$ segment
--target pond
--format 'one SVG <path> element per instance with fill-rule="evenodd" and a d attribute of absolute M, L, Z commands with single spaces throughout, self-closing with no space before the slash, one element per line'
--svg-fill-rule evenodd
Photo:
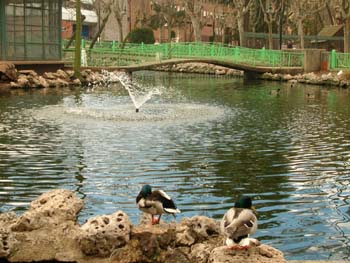
<path fill-rule="evenodd" d="M 234 78 L 168 73 L 140 72 L 133 75 L 134 80 L 144 87 L 157 87 L 158 92 L 136 112 L 127 91 L 119 84 L 70 89 L 15 90 L 0 93 L 0 212 L 15 211 L 19 214 L 28 209 L 30 202 L 46 191 L 61 188 L 73 190 L 85 201 L 86 205 L 79 218 L 80 223 L 93 216 L 112 213 L 120 209 L 126 212 L 136 225 L 142 214 L 136 207 L 135 199 L 143 184 L 149 183 L 156 189 L 162 189 L 172 196 L 182 212 L 176 220 L 201 214 L 219 220 L 241 194 L 250 195 L 258 211 L 259 229 L 255 236 L 263 242 L 283 251 L 287 259 L 330 259 L 335 260 L 350 259 L 350 214 L 349 209 L 350 151 L 350 90 L 311 86 L 301 86 L 291 87 L 288 83 L 270 82 L 246 82 L 242 79 Z M 166 221 L 174 220 L 172 216 L 163 216 Z M 279 89 L 279 94 L 271 92 Z"/>

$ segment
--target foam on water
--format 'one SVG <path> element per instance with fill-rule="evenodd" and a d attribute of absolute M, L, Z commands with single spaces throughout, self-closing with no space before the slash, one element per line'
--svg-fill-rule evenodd
<path fill-rule="evenodd" d="M 48 106 L 37 110 L 33 113 L 36 118 L 53 119 L 60 121 L 83 121 L 89 119 L 105 121 L 126 122 L 131 124 L 136 123 L 159 122 L 175 124 L 189 121 L 194 122 L 200 122 L 214 120 L 224 116 L 227 109 L 217 106 L 196 104 L 184 103 L 178 103 L 174 104 L 168 103 L 161 103 L 157 104 L 149 103 L 138 113 L 136 113 L 132 106 L 127 104 L 120 104 L 106 108 L 100 107 L 93 107 L 79 106 L 73 107 L 64 105 L 58 106 Z"/>

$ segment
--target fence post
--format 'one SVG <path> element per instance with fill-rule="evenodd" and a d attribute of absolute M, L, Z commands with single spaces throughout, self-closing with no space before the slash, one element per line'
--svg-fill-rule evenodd
<path fill-rule="evenodd" d="M 116 47 L 116 43 L 114 39 L 112 42 L 112 51 L 115 52 Z"/>
<path fill-rule="evenodd" d="M 234 61 L 237 62 L 238 60 L 239 53 L 239 49 L 236 45 L 234 48 Z"/>
<path fill-rule="evenodd" d="M 187 45 L 189 46 L 189 56 L 192 56 L 192 44 Z"/>
<path fill-rule="evenodd" d="M 210 52 L 210 56 L 213 57 L 214 55 L 214 46 L 215 45 L 211 44 Z"/>
<path fill-rule="evenodd" d="M 333 49 L 331 52 L 331 59 L 330 68 L 332 69 L 336 68 L 336 50 Z"/>

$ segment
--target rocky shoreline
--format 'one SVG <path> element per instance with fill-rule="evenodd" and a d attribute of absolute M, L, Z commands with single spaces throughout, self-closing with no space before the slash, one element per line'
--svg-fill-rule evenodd
<path fill-rule="evenodd" d="M 117 211 L 110 215 L 101 215 L 91 218 L 81 225 L 77 222 L 77 216 L 84 206 L 84 201 L 76 196 L 74 192 L 68 190 L 58 189 L 43 194 L 31 203 L 30 208 L 19 217 L 13 212 L 0 214 L 0 260 L 4 259 L 10 262 L 29 262 L 40 261 L 73 262 L 83 263 L 87 262 L 108 263 L 106 262 L 131 263 L 141 262 L 146 263 L 182 263 L 187 262 L 192 263 L 220 263 L 224 262 L 249 263 L 276 263 L 285 262 L 282 252 L 270 246 L 264 244 L 244 250 L 230 250 L 223 246 L 225 238 L 220 234 L 218 221 L 204 216 L 195 216 L 191 218 L 185 218 L 179 223 L 167 223 L 163 221 L 158 225 L 151 225 L 149 218 L 143 218 L 138 225 L 133 225 L 127 214 L 122 211 Z"/>
<path fill-rule="evenodd" d="M 18 71 L 13 64 L 3 62 L 0 66 L 0 83 L 11 89 L 49 88 L 52 87 L 71 87 L 85 85 L 92 85 L 102 83 L 111 82 L 110 76 L 104 71 L 94 71 L 90 69 L 84 69 L 81 71 L 82 79 L 80 80 L 73 76 L 73 70 L 67 69 L 64 70 L 60 69 L 55 72 L 46 72 L 39 76 L 34 70 L 22 70 Z M 264 80 L 288 82 L 292 87 L 299 83 L 305 84 L 346 88 L 350 87 L 350 72 L 339 71 L 339 72 L 323 72 L 300 74 L 296 75 L 267 73 L 260 75 L 260 79 Z M 206 74 L 218 76 L 237 77 L 243 77 L 243 72 L 218 66 L 201 63 L 186 63 L 176 65 L 159 67 L 155 70 L 161 71 L 187 73 Z"/>

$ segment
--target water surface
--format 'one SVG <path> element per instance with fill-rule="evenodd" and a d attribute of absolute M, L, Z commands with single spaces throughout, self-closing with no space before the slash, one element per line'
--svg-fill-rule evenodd
<path fill-rule="evenodd" d="M 288 259 L 350 259 L 349 237 L 350 231 L 349 213 L 350 145 L 350 98 L 348 90 L 313 86 L 299 86 L 291 88 L 288 84 L 273 82 L 252 82 L 244 83 L 242 79 L 222 78 L 197 75 L 139 72 L 133 77 L 145 86 L 160 87 L 161 95 L 155 95 L 137 113 L 126 90 L 120 84 L 76 89 L 54 89 L 4 92 L 0 94 L 0 212 L 14 210 L 19 214 L 27 209 L 30 202 L 42 193 L 52 189 L 63 188 L 75 191 L 87 203 L 78 220 L 83 223 L 88 217 L 111 213 L 122 208 L 136 224 L 141 214 L 136 207 L 135 198 L 143 184 L 150 183 L 154 188 L 166 190 L 175 200 L 182 212 L 178 219 L 199 214 L 219 219 L 240 194 L 252 195 L 259 214 L 259 230 L 255 236 L 263 242 L 282 250 Z M 269 91 L 279 89 L 281 93 L 272 95 Z M 171 215 L 164 220 L 173 220 Z M 307 93 L 315 95 L 308 98 Z"/>

